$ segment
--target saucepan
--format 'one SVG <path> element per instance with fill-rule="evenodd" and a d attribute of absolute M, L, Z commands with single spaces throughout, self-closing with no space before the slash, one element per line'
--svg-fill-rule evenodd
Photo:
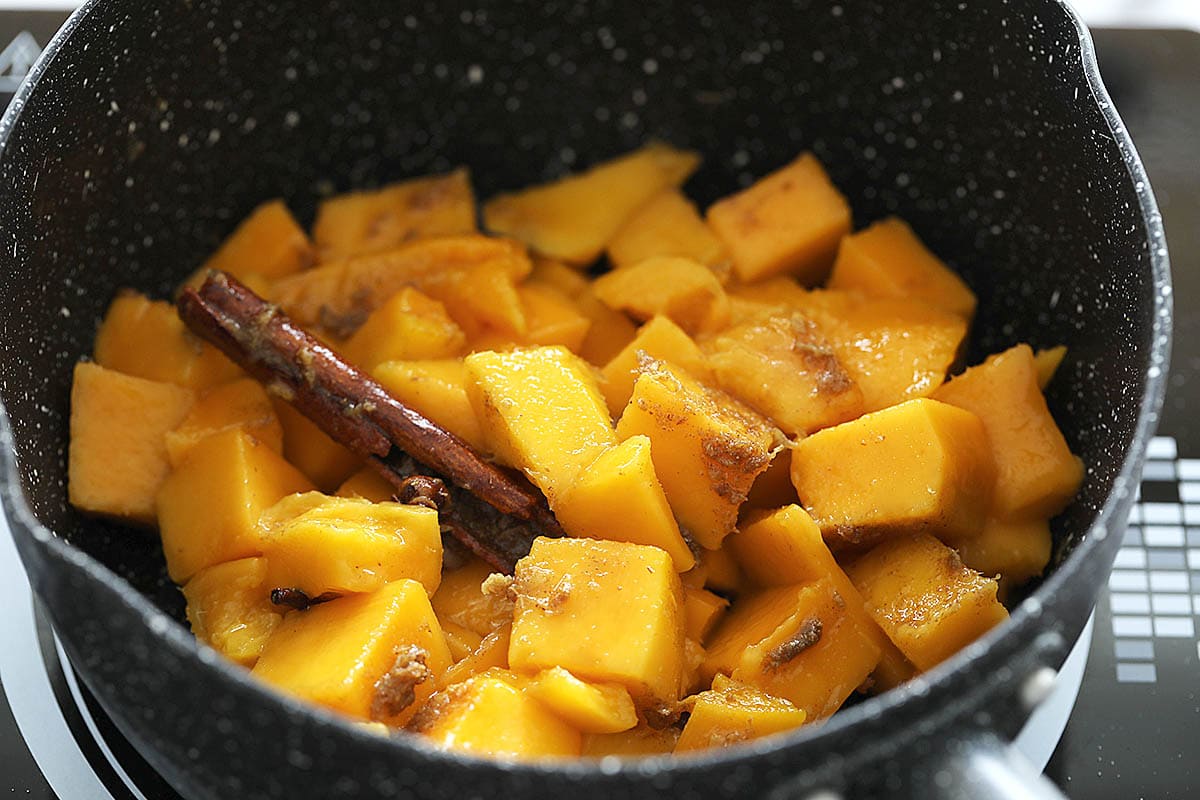
<path fill-rule="evenodd" d="M 1051 791 L 1011 757 L 1007 743 L 1042 696 L 1084 624 L 1116 553 L 1162 396 L 1170 336 L 1170 282 L 1162 226 L 1139 159 L 1101 83 L 1088 33 L 1065 4 L 1051 0 L 879 2 L 875 0 L 745 0 L 741 2 L 405 0 L 95 0 L 84 5 L 51 43 L 0 125 L 0 331 L 4 504 L 22 559 L 73 664 L 118 726 L 182 795 L 198 798 L 507 797 L 1007 797 Z M 810 149 L 850 198 L 858 225 L 899 213 L 970 283 L 980 300 L 968 361 L 1019 342 L 1070 347 L 1049 394 L 1051 408 L 1088 471 L 1077 501 L 1056 521 L 1053 566 L 1001 627 L 912 683 L 785 736 L 691 757 L 505 765 L 438 751 L 403 737 L 383 737 L 265 689 L 192 639 L 154 537 L 82 516 L 67 505 L 65 483 L 71 365 L 89 353 L 98 320 L 119 286 L 166 296 L 255 204 L 280 195 L 309 220 L 322 195 L 467 164 L 482 196 L 550 178 L 632 148 L 652 137 L 694 148 L 709 158 L 687 188 L 701 205 Z"/>

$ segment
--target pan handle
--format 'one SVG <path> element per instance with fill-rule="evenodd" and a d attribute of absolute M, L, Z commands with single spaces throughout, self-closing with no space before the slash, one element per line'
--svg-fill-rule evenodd
<path fill-rule="evenodd" d="M 965 739 L 928 772 L 930 784 L 923 796 L 943 800 L 1065 800 L 1065 795 L 1015 748 L 992 732 L 983 732 Z"/>

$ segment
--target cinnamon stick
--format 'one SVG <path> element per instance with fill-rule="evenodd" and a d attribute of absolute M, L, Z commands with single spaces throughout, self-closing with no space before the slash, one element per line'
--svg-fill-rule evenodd
<path fill-rule="evenodd" d="M 195 334 L 211 343 L 266 386 L 268 391 L 290 403 L 332 438 L 373 465 L 400 493 L 412 493 L 414 475 L 443 480 L 449 501 L 440 503 L 439 520 L 448 532 L 495 568 L 511 574 L 517 560 L 527 554 L 536 535 L 559 536 L 564 534 L 539 491 L 522 476 L 492 464 L 462 440 L 388 394 L 384 388 L 292 322 L 282 310 L 264 300 L 227 273 L 212 271 L 201 287 L 184 289 L 176 302 L 180 317 Z"/>

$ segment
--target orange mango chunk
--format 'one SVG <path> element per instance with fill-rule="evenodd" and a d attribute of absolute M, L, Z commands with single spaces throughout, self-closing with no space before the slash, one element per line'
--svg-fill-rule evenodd
<path fill-rule="evenodd" d="M 207 438 L 195 445 L 185 459 L 168 477 L 158 492 L 156 501 L 159 526 L 169 574 L 176 583 L 183 583 L 202 569 L 219 563 L 260 554 L 257 524 L 261 512 L 289 494 L 308 491 L 313 488 L 306 478 L 274 451 L 237 428 Z"/>
<path fill-rule="evenodd" d="M 669 556 L 657 548 L 618 542 L 577 539 L 536 538 L 529 556 L 517 563 L 513 587 L 517 597 L 508 661 L 513 671 L 532 673 L 558 666 L 587 681 L 624 684 L 639 704 L 668 702 L 677 699 L 681 679 L 683 646 L 683 606 L 681 585 Z"/>
<path fill-rule="evenodd" d="M 525 692 L 536 699 L 577 730 L 584 733 L 614 733 L 634 728 L 638 720 L 633 702 L 627 689 L 619 684 L 586 683 L 560 667 L 553 667 L 538 673 L 525 683 Z"/>
<path fill-rule="evenodd" d="M 608 307 L 595 296 L 588 278 L 577 270 L 561 262 L 551 259 L 537 258 L 526 286 L 539 286 L 553 289 L 571 300 L 576 310 L 589 321 L 588 331 L 577 352 L 589 363 L 600 365 L 607 363 L 634 337 L 636 329 L 632 321 L 624 314 Z"/>
<path fill-rule="evenodd" d="M 972 535 L 981 530 L 990 504 L 996 471 L 983 423 L 974 414 L 935 400 L 917 399 L 821 431 L 800 441 L 792 455 L 792 478 L 798 495 L 829 541 L 853 544 L 915 528 L 953 539 Z"/>
<path fill-rule="evenodd" d="M 685 633 L 689 639 L 702 643 L 719 621 L 729 606 L 729 601 L 703 588 L 684 586 Z"/>
<path fill-rule="evenodd" d="M 707 210 L 707 222 L 725 245 L 732 257 L 734 272 L 741 282 L 750 282 L 789 273 L 806 285 L 814 285 L 824 280 L 832 265 L 841 239 L 851 231 L 851 212 L 847 201 L 831 182 L 823 167 L 813 155 L 805 153 L 794 161 L 740 192 L 716 203 Z"/>
<path fill-rule="evenodd" d="M 972 319 L 976 305 L 975 295 L 961 278 L 928 249 L 904 221 L 892 216 L 843 239 L 832 273 L 827 283 L 827 288 L 857 291 L 870 296 L 889 297 L 916 301 L 950 312 L 968 320 Z"/>
<path fill-rule="evenodd" d="M 609 243 L 607 251 L 610 262 L 618 269 L 634 265 L 649 258 L 666 256 L 687 258 L 710 267 L 719 266 L 727 257 L 723 244 L 705 223 L 693 203 L 679 189 L 670 189 L 661 193 L 641 207 L 619 230 Z"/>
<path fill-rule="evenodd" d="M 968 370 L 939 389 L 935 396 L 938 400 L 970 411 L 982 420 L 997 468 L 993 515 L 1005 519 L 1047 518 L 1061 512 L 1078 491 L 1084 472 L 1081 460 L 1072 454 L 1062 434 L 1050 413 L 1039 387 L 1037 370 L 1032 351 L 1027 345 L 1019 345 L 1005 352 L 989 357 L 984 363 Z"/>
<path fill-rule="evenodd" d="M 507 622 L 482 638 L 475 651 L 455 663 L 442 674 L 437 682 L 438 689 L 442 689 L 467 680 L 472 677 L 493 669 L 508 669 L 508 654 L 511 638 L 512 622 Z"/>
<path fill-rule="evenodd" d="M 488 230 L 520 240 L 542 255 L 581 265 L 594 261 L 628 218 L 663 189 L 680 186 L 700 163 L 695 153 L 675 149 L 655 142 L 628 154 L 597 165 L 582 173 L 568 176 L 555 182 L 492 198 L 483 206 L 483 219 Z"/>
<path fill-rule="evenodd" d="M 71 393 L 70 442 L 68 457 L 68 494 L 71 504 L 81 510 L 113 517 L 144 525 L 153 525 L 155 521 L 155 496 L 171 469 L 163 437 L 184 419 L 193 403 L 194 392 L 177 386 L 130 376 L 82 361 L 75 366 Z"/>
<path fill-rule="evenodd" d="M 171 465 L 177 467 L 196 444 L 209 436 L 231 429 L 240 429 L 277 452 L 282 452 L 283 430 L 269 397 L 260 384 L 252 379 L 246 378 L 216 387 L 203 394 L 176 428 L 165 435 L 164 441 Z"/>
<path fill-rule="evenodd" d="M 375 190 L 341 194 L 321 202 L 313 226 L 313 237 L 323 261 L 378 252 L 418 238 L 471 233 L 475 230 L 475 202 L 468 170 L 461 168 L 450 173 L 409 179 Z"/>
<path fill-rule="evenodd" d="M 483 591 L 482 585 L 492 573 L 492 568 L 483 561 L 473 558 L 461 567 L 444 572 L 438 591 L 432 596 L 432 604 L 439 618 L 445 622 L 453 622 L 484 637 L 512 619 L 513 603 L 501 595 Z"/>
<path fill-rule="evenodd" d="M 478 634 L 454 623 L 440 619 L 443 633 L 453 661 L 457 663 L 471 656 L 479 647 L 482 643 L 482 637 Z"/>
<path fill-rule="evenodd" d="M 917 533 L 884 541 L 847 566 L 847 573 L 864 598 L 866 606 L 878 624 L 919 670 L 929 670 L 1007 618 L 1008 613 L 997 599 L 997 581 L 982 576 L 965 566 L 955 552 L 929 534 Z"/>
<path fill-rule="evenodd" d="M 340 485 L 334 495 L 340 497 L 362 498 L 374 502 L 385 502 L 393 500 L 395 491 L 391 483 L 384 479 L 374 467 L 365 466 L 353 474 Z"/>
<path fill-rule="evenodd" d="M 246 667 L 252 667 L 257 660 L 267 640 L 282 620 L 283 610 L 271 603 L 266 560 L 260 557 L 251 557 L 214 565 L 198 572 L 181 588 L 187 603 L 187 617 L 195 636 L 228 658 Z"/>
<path fill-rule="evenodd" d="M 363 461 L 327 435 L 314 423 L 289 403 L 278 398 L 273 398 L 273 404 L 283 431 L 283 454 L 287 461 L 294 465 L 322 491 L 333 491 L 361 467 Z"/>
<path fill-rule="evenodd" d="M 676 746 L 676 752 L 726 746 L 793 729 L 805 723 L 806 714 L 786 699 L 772 696 L 755 688 L 717 675 L 711 690 L 702 692 L 689 699 L 690 715 Z"/>
<path fill-rule="evenodd" d="M 261 205 L 243 220 L 188 283 L 201 283 L 209 270 L 225 271 L 240 279 L 256 276 L 269 280 L 273 280 L 307 269 L 315 262 L 315 251 L 304 230 L 294 218 L 282 200 L 274 200 Z"/>
<path fill-rule="evenodd" d="M 411 287 L 406 287 L 391 297 L 370 315 L 363 324 L 339 349 L 345 358 L 364 371 L 371 371 L 382 362 L 394 360 L 439 359 L 458 357 L 466 351 L 466 335 L 447 313 L 444 305 Z"/>
<path fill-rule="evenodd" d="M 656 730 L 643 722 L 630 730 L 612 734 L 592 734 L 583 736 L 582 756 L 589 758 L 602 758 L 606 756 L 629 757 L 662 755 L 672 753 L 680 733 L 679 729 L 672 726 Z"/>
<path fill-rule="evenodd" d="M 593 289 L 597 297 L 611 308 L 625 312 L 637 320 L 646 321 L 657 315 L 667 316 L 691 334 L 718 330 L 726 325 L 730 318 L 729 300 L 718 279 L 710 269 L 691 259 L 675 257 L 654 257 L 625 268 L 607 273 L 596 279 Z"/>
<path fill-rule="evenodd" d="M 988 577 L 998 577 L 1002 592 L 1009 588 L 1020 585 L 1042 574 L 1051 557 L 1052 539 L 1047 519 L 1038 519 L 1027 521 L 1008 521 L 989 519 L 981 532 L 974 536 L 952 543 L 966 566 Z"/>
<path fill-rule="evenodd" d="M 435 678 L 451 665 L 450 654 L 423 585 L 414 581 L 400 580 L 387 584 L 377 592 L 342 597 L 287 616 L 266 644 L 251 674 L 282 691 L 354 717 L 396 725 L 405 724 L 434 690 Z"/>
<path fill-rule="evenodd" d="M 440 359 L 442 360 L 391 361 L 381 364 L 373 370 L 373 377 L 394 397 L 438 424 L 477 450 L 487 452 L 489 447 L 474 411 L 466 389 L 467 375 L 465 364 L 459 359 Z"/>
<path fill-rule="evenodd" d="M 687 333 L 668 317 L 656 315 L 638 329 L 634 338 L 603 367 L 601 387 L 613 417 L 617 417 L 629 402 L 635 381 L 640 370 L 639 354 L 676 365 L 698 380 L 704 382 L 708 381 L 711 375 L 703 353 Z"/>

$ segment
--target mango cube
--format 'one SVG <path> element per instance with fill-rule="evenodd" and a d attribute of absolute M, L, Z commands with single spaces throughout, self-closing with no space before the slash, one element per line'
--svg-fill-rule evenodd
<path fill-rule="evenodd" d="M 316 492 L 290 496 L 264 511 L 258 522 L 262 551 L 269 565 L 268 576 L 272 587 L 295 588 L 314 598 L 328 593 L 339 594 L 376 591 L 387 583 L 404 578 L 420 582 L 431 595 L 437 590 L 441 577 L 442 545 L 437 512 L 433 509 L 394 502 L 374 502 L 357 498 L 328 497 Z"/>
<path fill-rule="evenodd" d="M 690 715 L 676 746 L 676 752 L 726 746 L 793 729 L 803 724 L 807 718 L 805 712 L 786 700 L 718 675 L 715 679 L 713 689 L 701 693 L 690 699 Z"/>
<path fill-rule="evenodd" d="M 655 474 L 650 441 L 646 436 L 634 436 L 603 453 L 583 471 L 556 504 L 555 514 L 569 536 L 628 542 L 659 547 L 670 555 L 678 572 L 688 571 L 695 563 L 695 558 L 680 532 L 661 484 Z"/>
<path fill-rule="evenodd" d="M 282 620 L 282 610 L 271 603 L 266 560 L 260 557 L 251 557 L 214 565 L 198 572 L 181 588 L 187 603 L 187 618 L 197 639 L 205 642 L 228 658 L 244 666 L 252 667 L 257 660 L 267 640 Z"/>
<path fill-rule="evenodd" d="M 153 525 L 155 520 L 155 496 L 170 470 L 164 436 L 184 419 L 193 403 L 194 392 L 177 386 L 130 376 L 82 361 L 75 366 L 71 393 L 70 444 L 68 455 L 68 494 L 71 504 L 84 511 L 115 517 L 144 525 Z"/>
<path fill-rule="evenodd" d="M 467 371 L 463 361 L 455 359 L 413 361 L 388 361 L 373 369 L 373 377 L 394 397 L 438 424 L 477 450 L 486 453 L 489 448 L 467 392 Z"/>
<path fill-rule="evenodd" d="M 488 442 L 503 461 L 519 468 L 545 493 L 553 508 L 581 471 L 616 442 L 616 435 L 590 366 L 561 346 L 518 350 L 509 353 L 479 352 L 466 357 L 467 391 Z"/>
<path fill-rule="evenodd" d="M 435 747 L 467 753 L 521 759 L 578 756 L 581 750 L 580 733 L 537 700 L 520 689 L 517 678 L 501 670 L 490 670 L 447 688 L 432 698 L 410 724 L 409 729 L 426 737 Z"/>
<path fill-rule="evenodd" d="M 747 497 L 746 504 L 749 508 L 762 509 L 777 508 L 799 502 L 791 478 L 791 450 L 784 446 L 774 457 L 766 471 L 760 474 L 753 485 Z"/>
<path fill-rule="evenodd" d="M 1072 454 L 1062 434 L 1050 413 L 1040 389 L 1033 353 L 1027 345 L 1019 345 L 1003 353 L 989 357 L 982 365 L 971 368 L 939 389 L 935 396 L 939 400 L 970 411 L 981 419 L 987 433 L 988 447 L 994 454 L 997 471 L 993 512 L 996 517 L 1007 519 L 1029 519 L 1049 517 L 1061 512 L 1078 490 L 1084 474 L 1082 462 Z"/>
<path fill-rule="evenodd" d="M 830 277 L 827 283 L 828 288 L 858 291 L 871 296 L 900 298 L 927 304 L 971 320 L 976 306 L 976 297 L 964 281 L 927 248 L 904 221 L 891 216 L 843 239 Z"/>
<path fill-rule="evenodd" d="M 439 618 L 445 640 L 453 661 L 457 663 L 473 655 L 482 643 L 482 637 L 473 631 Z"/>
<path fill-rule="evenodd" d="M 453 358 L 462 355 L 466 347 L 466 335 L 447 313 L 444 305 L 411 287 L 406 287 L 386 301 L 368 317 L 361 327 L 339 348 L 346 358 L 362 370 L 370 372 L 383 362 L 393 360 Z"/>
<path fill-rule="evenodd" d="M 926 671 L 946 659 L 1008 617 L 1008 613 L 997 599 L 997 581 L 982 576 L 965 566 L 955 552 L 928 533 L 917 533 L 884 541 L 847 566 L 847 573 L 862 595 L 873 618 L 917 668 Z"/>
<path fill-rule="evenodd" d="M 936 400 L 918 399 L 824 430 L 800 441 L 792 456 L 792 480 L 802 501 L 829 541 L 852 544 L 917 528 L 952 539 L 973 535 L 983 528 L 997 471 L 983 424 L 974 414 Z"/>
<path fill-rule="evenodd" d="M 522 340 L 523 345 L 544 346 L 560 345 L 576 353 L 580 352 L 593 322 L 578 309 L 569 297 L 558 290 L 542 285 L 528 283 L 518 289 L 526 321 L 527 328 Z"/>
<path fill-rule="evenodd" d="M 245 218 L 206 262 L 197 275 L 201 283 L 208 270 L 225 271 L 240 279 L 253 275 L 272 280 L 304 270 L 314 264 L 316 253 L 304 230 L 294 218 L 282 200 L 274 200 L 261 205 Z"/>
<path fill-rule="evenodd" d="M 422 288 L 431 296 L 443 302 L 454 320 L 465 332 L 472 342 L 489 332 L 515 338 L 523 337 L 528 330 L 528 322 L 517 282 L 520 275 L 504 260 L 493 260 L 474 265 L 460 271 L 447 273 L 443 278 L 429 283 Z M 470 349 L 479 349 L 473 344 Z"/>
<path fill-rule="evenodd" d="M 260 554 L 257 524 L 260 513 L 290 493 L 310 491 L 313 487 L 306 478 L 274 451 L 237 428 L 207 438 L 195 445 L 185 459 L 168 477 L 159 490 L 156 501 L 159 526 L 169 574 L 176 583 L 183 583 L 200 570 L 215 564 Z"/>
<path fill-rule="evenodd" d="M 311 480 L 321 491 L 332 491 L 360 468 L 363 461 L 350 451 L 333 440 L 303 414 L 284 400 L 273 398 L 273 404 L 283 431 L 283 456 Z"/>
<path fill-rule="evenodd" d="M 659 703 L 677 699 L 682 671 L 683 619 L 681 588 L 673 563 L 664 551 L 652 547 L 609 541 L 537 538 L 529 555 L 517 563 L 514 586 L 517 598 L 508 662 L 515 671 L 532 673 L 558 666 L 587 681 L 622 683 L 639 703 Z"/>
<path fill-rule="evenodd" d="M 372 502 L 386 502 L 394 499 L 395 489 L 387 480 L 382 477 L 376 469 L 370 466 L 365 466 L 352 475 L 338 487 L 335 495 L 339 497 L 363 498 Z"/>
<path fill-rule="evenodd" d="M 253 675 L 287 693 L 349 715 L 392 725 L 403 725 L 434 691 L 435 677 L 451 666 L 450 654 L 423 586 L 415 581 L 401 580 L 390 583 L 376 592 L 339 598 L 287 616 L 266 644 L 253 670 Z"/>
<path fill-rule="evenodd" d="M 475 651 L 450 666 L 439 678 L 437 684 L 439 690 L 465 681 L 476 675 L 495 669 L 507 669 L 512 626 L 511 622 L 507 622 L 482 638 Z"/>
<path fill-rule="evenodd" d="M 664 316 L 655 316 L 638 329 L 635 337 L 614 357 L 603 367 L 601 387 L 613 417 L 617 417 L 626 406 L 632 395 L 634 383 L 640 371 L 640 354 L 676 365 L 698 380 L 706 383 L 711 376 L 704 354 L 687 333 L 669 318 Z"/>
<path fill-rule="evenodd" d="M 577 311 L 589 320 L 588 331 L 577 352 L 589 363 L 600 365 L 608 362 L 634 337 L 636 328 L 625 314 L 611 309 L 597 298 L 592 290 L 590 281 L 576 270 L 559 261 L 538 257 L 526 286 L 542 286 L 554 289 L 572 300 Z"/>
<path fill-rule="evenodd" d="M 647 359 L 643 364 L 630 401 L 619 422 L 617 432 L 622 441 L 641 434 L 650 438 L 655 470 L 680 525 L 702 546 L 714 550 L 736 525 L 738 511 L 757 475 L 767 469 L 776 445 L 776 432 L 764 418 L 722 393 L 707 388 L 676 367 Z"/>
<path fill-rule="evenodd" d="M 669 754 L 673 751 L 680 734 L 679 729 L 672 726 L 656 729 L 643 723 L 629 730 L 612 734 L 590 734 L 583 737 L 582 756 L 590 758 L 602 758 L 607 756 L 628 757 L 649 756 Z"/>
<path fill-rule="evenodd" d="M 568 176 L 555 182 L 492 198 L 483 207 L 484 223 L 490 231 L 523 241 L 540 254 L 575 264 L 588 264 L 595 260 L 627 219 L 643 205 L 664 189 L 681 185 L 696 168 L 700 159 L 695 153 L 679 150 L 655 142 L 628 154 L 597 165 L 582 173 Z"/>
<path fill-rule="evenodd" d="M 613 309 L 623 311 L 638 320 L 648 320 L 657 315 L 669 317 L 686 331 L 693 334 L 718 330 L 726 325 L 730 318 L 729 300 L 717 277 L 706 267 L 690 259 L 674 257 L 656 257 L 639 262 L 635 265 L 607 273 L 596 280 L 592 287 L 598 298 Z"/>
<path fill-rule="evenodd" d="M 687 258 L 710 267 L 717 266 L 727 258 L 723 244 L 704 222 L 694 204 L 678 189 L 670 189 L 661 193 L 641 207 L 619 230 L 609 243 L 607 251 L 610 262 L 618 269 L 631 266 L 649 258 L 666 256 Z"/>
<path fill-rule="evenodd" d="M 437 591 L 432 597 L 432 605 L 440 620 L 457 624 L 482 636 L 487 635 L 512 619 L 513 605 L 507 598 L 483 590 L 483 585 L 492 573 L 492 568 L 480 559 L 472 559 L 459 568 L 445 571 Z"/>
<path fill-rule="evenodd" d="M 683 590 L 684 594 L 685 632 L 689 639 L 702 643 L 715 626 L 730 605 L 729 601 L 703 588 L 685 586 Z"/>
<path fill-rule="evenodd" d="M 313 226 L 313 237 L 324 261 L 387 250 L 417 238 L 472 233 L 475 229 L 475 202 L 468 170 L 461 168 L 450 173 L 410 179 L 375 190 L 341 194 L 321 202 Z"/>
<path fill-rule="evenodd" d="M 628 689 L 618 684 L 587 683 L 560 667 L 553 667 L 539 673 L 525 683 L 525 692 L 536 699 L 577 730 L 584 733 L 615 733 L 633 728 L 639 721 Z"/>
<path fill-rule="evenodd" d="M 741 282 L 750 282 L 782 274 L 792 274 L 804 285 L 814 285 L 824 280 L 833 262 L 840 240 L 851 231 L 851 213 L 847 201 L 831 182 L 822 166 L 812 154 L 804 153 L 792 163 L 761 179 L 751 187 L 718 202 L 708 209 L 707 222 L 731 253 L 735 273 Z"/>
<path fill-rule="evenodd" d="M 231 429 L 240 429 L 277 452 L 282 452 L 283 431 L 270 399 L 261 385 L 252 379 L 246 378 L 219 386 L 205 393 L 193 406 L 176 428 L 165 434 L 164 440 L 171 466 L 178 466 L 195 445 L 206 437 Z"/>
<path fill-rule="evenodd" d="M 988 577 L 998 577 L 1001 591 L 1020 585 L 1041 574 L 1049 562 L 1052 550 L 1052 539 L 1047 519 L 1038 519 L 1027 521 L 1008 521 L 989 519 L 979 534 L 951 544 L 966 566 Z"/>

